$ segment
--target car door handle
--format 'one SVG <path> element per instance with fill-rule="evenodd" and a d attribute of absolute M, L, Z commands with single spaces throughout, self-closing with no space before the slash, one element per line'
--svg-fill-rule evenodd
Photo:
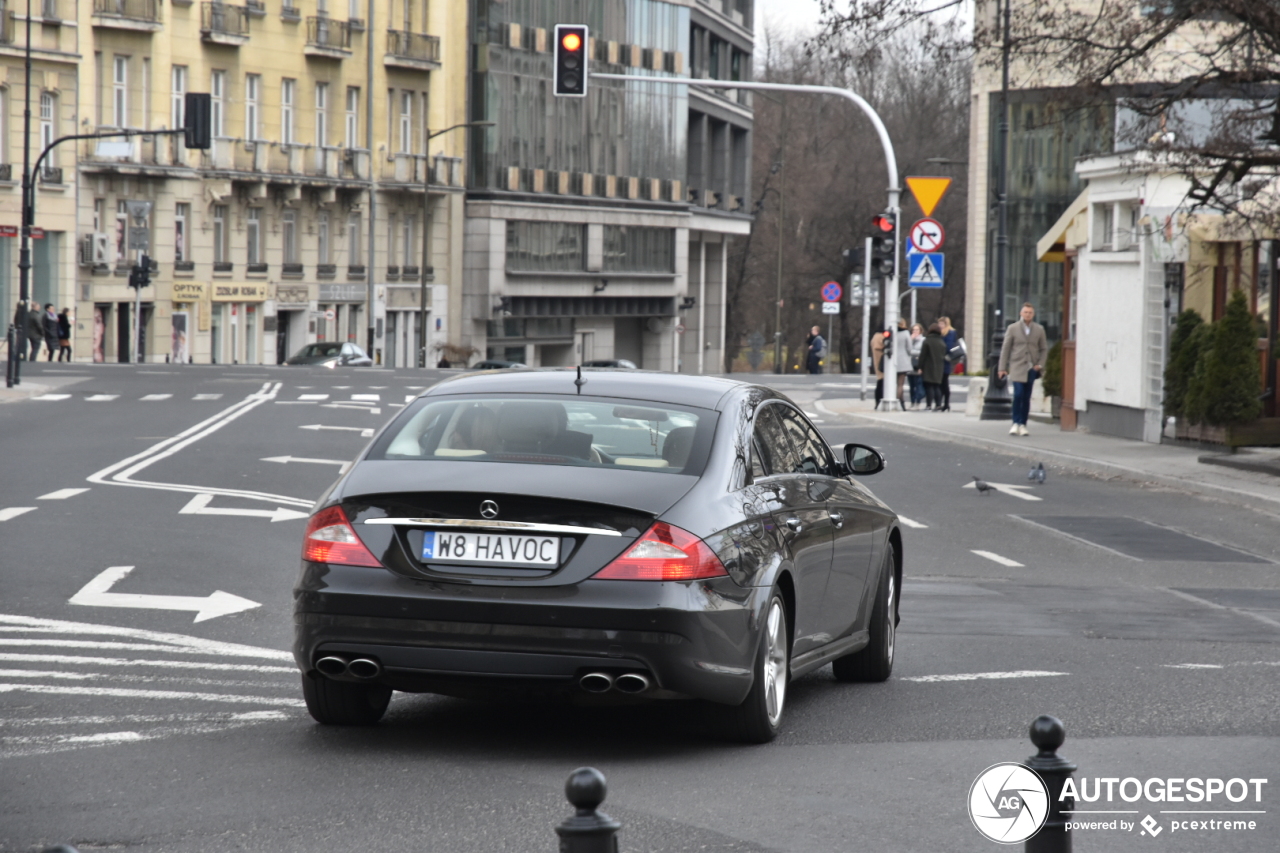
<path fill-rule="evenodd" d="M 796 533 L 801 532 L 803 528 L 802 522 L 798 518 L 793 517 L 785 519 L 786 526 Z"/>
<path fill-rule="evenodd" d="M 838 529 L 842 527 L 844 522 L 844 515 L 838 512 L 829 512 L 828 515 L 834 526 Z"/>

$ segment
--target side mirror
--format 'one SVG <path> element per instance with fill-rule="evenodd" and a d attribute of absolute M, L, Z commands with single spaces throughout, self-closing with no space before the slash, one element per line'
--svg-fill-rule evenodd
<path fill-rule="evenodd" d="M 885 457 L 869 446 L 853 443 L 845 444 L 844 451 L 845 468 L 853 475 L 872 475 L 884 469 L 885 465 Z"/>

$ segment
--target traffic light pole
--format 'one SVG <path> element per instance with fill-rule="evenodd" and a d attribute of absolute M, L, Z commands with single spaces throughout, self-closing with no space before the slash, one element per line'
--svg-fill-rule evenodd
<path fill-rule="evenodd" d="M 836 96 L 852 102 L 864 113 L 873 125 L 883 149 L 888 175 L 888 213 L 893 217 L 895 224 L 894 255 L 894 273 L 885 282 L 884 314 L 886 327 L 896 330 L 900 310 L 898 292 L 901 247 L 897 235 L 901 217 L 898 169 L 895 153 L 887 129 L 878 114 L 862 97 L 850 90 L 831 86 L 675 78 L 644 77 L 622 74 L 592 73 L 589 78 L 601 80 L 636 81 L 649 85 L 687 85 L 710 89 L 745 89 L 750 90 L 795 92 Z M 890 359 L 885 359 L 883 370 L 886 396 L 896 387 L 896 373 Z"/>
<path fill-rule="evenodd" d="M 1008 420 L 1013 412 L 1008 380 L 998 377 L 999 362 L 1005 334 L 1005 317 L 1003 312 L 1006 294 L 1007 261 L 1009 250 L 1008 217 L 1008 144 L 1009 130 L 1008 109 L 1010 42 L 1009 37 L 1011 0 L 1004 0 L 1003 20 L 1002 71 L 1002 87 L 999 103 L 998 146 L 997 205 L 998 226 L 996 244 L 996 300 L 987 359 L 988 367 L 987 388 L 980 417 L 981 420 Z"/>
<path fill-rule="evenodd" d="M 867 392 L 869 366 L 870 304 L 872 237 L 867 237 L 865 241 L 864 258 L 864 274 L 861 292 L 862 296 L 862 326 L 860 359 L 861 369 L 861 390 L 860 399 L 865 400 Z"/>

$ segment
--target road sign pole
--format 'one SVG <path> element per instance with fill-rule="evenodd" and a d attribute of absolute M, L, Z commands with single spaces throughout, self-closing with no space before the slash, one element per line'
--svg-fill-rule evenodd
<path fill-rule="evenodd" d="M 860 359 L 861 367 L 861 400 L 865 400 L 867 394 L 870 326 L 871 251 L 872 243 L 872 238 L 868 237 L 865 242 L 864 259 L 864 275 L 862 287 L 862 326 Z"/>

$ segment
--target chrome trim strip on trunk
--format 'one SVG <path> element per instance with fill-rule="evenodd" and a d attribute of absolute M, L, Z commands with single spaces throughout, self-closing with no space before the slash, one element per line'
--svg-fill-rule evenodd
<path fill-rule="evenodd" d="M 517 531 L 535 533 L 551 533 L 589 535 L 622 536 L 621 532 L 611 529 L 566 525 L 533 523 L 476 519 L 376 518 L 366 520 L 360 523 L 371 525 L 389 525 L 423 527 L 445 527 L 500 531 Z"/>

